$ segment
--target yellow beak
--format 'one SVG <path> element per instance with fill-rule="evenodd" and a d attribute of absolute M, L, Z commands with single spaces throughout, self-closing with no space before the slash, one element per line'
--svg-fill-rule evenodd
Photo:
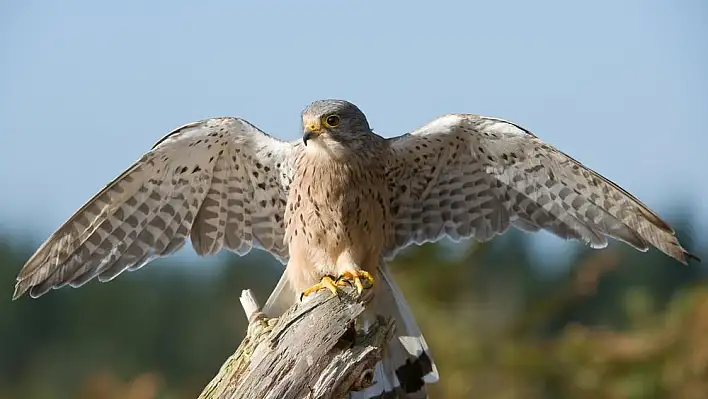
<path fill-rule="evenodd" d="M 314 121 L 306 122 L 305 121 L 304 126 L 305 126 L 303 136 L 303 142 L 306 146 L 308 140 L 318 137 L 321 133 L 322 128 L 319 120 Z"/>

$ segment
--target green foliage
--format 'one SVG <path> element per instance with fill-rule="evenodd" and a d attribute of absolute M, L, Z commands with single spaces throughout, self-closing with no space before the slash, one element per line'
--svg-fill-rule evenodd
<path fill-rule="evenodd" d="M 433 398 L 704 398 L 708 387 L 708 291 L 704 285 L 705 269 L 695 265 L 686 267 L 655 251 L 640 253 L 617 244 L 602 252 L 582 249 L 569 260 L 565 272 L 549 273 L 541 260 L 530 254 L 527 234 L 513 232 L 486 244 L 465 243 L 452 246 L 447 243 L 412 248 L 401 254 L 392 266 L 425 334 L 439 368 L 442 381 L 431 388 Z M 0 398 L 115 398 L 138 399 L 195 398 L 242 339 L 247 324 L 238 301 L 241 289 L 252 288 L 263 302 L 277 280 L 282 266 L 260 252 L 242 258 L 232 255 L 190 261 L 190 265 L 175 259 L 158 260 L 139 272 L 123 274 L 108 284 L 92 282 L 80 289 L 61 288 L 37 300 L 10 301 L 15 275 L 34 248 L 0 239 L 0 280 L 0 311 Z"/>

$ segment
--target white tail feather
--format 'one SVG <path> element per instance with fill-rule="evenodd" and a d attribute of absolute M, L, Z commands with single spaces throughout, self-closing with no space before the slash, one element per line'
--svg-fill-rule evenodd
<path fill-rule="evenodd" d="M 288 275 L 284 272 L 268 299 L 263 307 L 262 312 L 269 317 L 272 318 L 281 316 L 286 310 L 294 304 L 298 297 L 288 280 Z"/>
<path fill-rule="evenodd" d="M 382 361 L 377 364 L 374 373 L 375 384 L 361 391 L 350 393 L 350 399 L 389 398 L 411 399 L 418 398 L 427 398 L 427 391 L 425 384 L 437 382 L 439 377 L 437 369 L 424 338 L 402 293 L 389 273 L 387 266 L 382 262 L 379 269 L 379 278 L 375 283 L 375 296 L 371 308 L 367 310 L 363 316 L 363 329 L 368 328 L 368 322 L 374 318 L 376 314 L 386 317 L 393 317 L 396 323 L 396 334 L 385 350 Z"/>

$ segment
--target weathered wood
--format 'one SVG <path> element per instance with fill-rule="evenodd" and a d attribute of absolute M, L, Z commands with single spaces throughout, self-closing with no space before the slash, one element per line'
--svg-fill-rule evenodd
<path fill-rule="evenodd" d="M 280 399 L 311 398 L 344 398 L 349 391 L 364 387 L 371 383 L 373 367 L 381 357 L 382 348 L 392 338 L 395 327 L 393 321 L 381 318 L 365 333 L 355 333 L 353 327 L 354 320 L 362 313 L 370 295 L 358 296 L 353 288 L 343 287 L 337 297 L 325 289 L 292 306 L 278 319 L 269 319 L 258 311 L 259 307 L 250 291 L 244 291 L 241 300 L 249 320 L 249 325 L 246 336 L 234 354 L 226 360 L 221 369 L 200 395 L 198 399 L 276 398 Z"/>

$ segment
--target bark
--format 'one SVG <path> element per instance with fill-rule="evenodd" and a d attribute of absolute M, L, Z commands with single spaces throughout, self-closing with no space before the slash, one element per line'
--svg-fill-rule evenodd
<path fill-rule="evenodd" d="M 243 291 L 241 302 L 250 321 L 246 336 L 234 354 L 226 360 L 217 374 L 200 395 L 198 399 L 274 398 L 283 399 L 306 398 L 344 398 L 348 392 L 368 386 L 372 382 L 374 365 L 381 359 L 382 350 L 393 335 L 395 327 L 392 320 L 379 317 L 367 332 L 355 332 L 354 321 L 362 312 L 371 295 L 366 289 L 363 296 L 356 295 L 356 290 L 350 287 L 342 287 L 337 297 L 327 290 L 320 291 L 295 304 L 280 317 L 268 319 L 261 311 L 250 290 Z"/>

